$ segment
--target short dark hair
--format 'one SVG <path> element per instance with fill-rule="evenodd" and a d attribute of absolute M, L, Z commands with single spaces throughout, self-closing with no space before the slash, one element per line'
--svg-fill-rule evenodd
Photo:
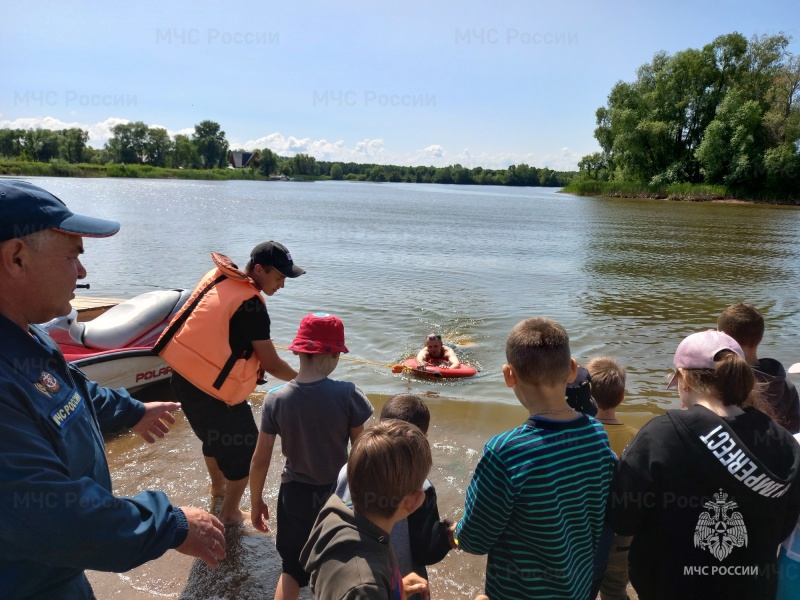
<path fill-rule="evenodd" d="M 736 340 L 740 345 L 757 346 L 762 340 L 765 328 L 764 318 L 757 309 L 751 305 L 743 303 L 738 303 L 727 307 L 717 319 L 717 329 L 727 334 Z"/>
<path fill-rule="evenodd" d="M 442 341 L 442 335 L 440 334 L 435 333 L 431 333 L 427 335 L 426 340 L 426 341 L 433 340 L 437 340 Z"/>
<path fill-rule="evenodd" d="M 623 401 L 625 392 L 626 372 L 625 368 L 609 357 L 594 357 L 586 363 L 585 368 L 589 371 L 591 379 L 591 390 L 592 396 L 601 409 L 610 409 L 615 408 Z"/>
<path fill-rule="evenodd" d="M 379 422 L 361 433 L 354 442 L 347 462 L 347 474 L 354 510 L 362 514 L 389 517 L 395 514 L 399 505 L 408 494 L 421 490 L 432 465 L 430 447 L 426 437 L 419 428 L 407 422 L 392 419 Z"/>
<path fill-rule="evenodd" d="M 526 319 L 517 324 L 509 333 L 506 343 L 506 356 L 507 362 L 518 378 L 525 383 L 553 385 L 566 381 L 569 374 L 571 357 L 568 335 L 562 326 L 552 320 L 540 317 Z"/>
<path fill-rule="evenodd" d="M 410 423 L 418 427 L 423 433 L 427 433 L 430 422 L 430 412 L 427 406 L 418 395 L 404 393 L 395 395 L 386 402 L 383 407 L 380 416 L 380 420 L 391 419 L 396 419 Z"/>

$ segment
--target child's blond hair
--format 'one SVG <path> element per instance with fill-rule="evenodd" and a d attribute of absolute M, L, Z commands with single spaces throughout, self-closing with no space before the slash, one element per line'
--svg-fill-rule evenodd
<path fill-rule="evenodd" d="M 585 364 L 585 368 L 589 371 L 591 382 L 591 394 L 600 408 L 606 410 L 615 408 L 620 405 L 624 398 L 625 391 L 626 373 L 625 368 L 609 357 L 594 357 Z"/>

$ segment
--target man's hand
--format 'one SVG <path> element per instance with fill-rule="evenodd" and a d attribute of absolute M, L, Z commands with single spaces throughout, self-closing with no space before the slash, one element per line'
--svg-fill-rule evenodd
<path fill-rule="evenodd" d="M 179 409 L 181 405 L 175 402 L 153 402 L 149 403 L 145 403 L 145 412 L 140 421 L 130 429 L 142 438 L 148 443 L 155 443 L 155 437 L 162 438 L 169 430 L 168 424 L 175 424 L 175 419 L 171 412 Z"/>
<path fill-rule="evenodd" d="M 428 586 L 428 581 L 417 574 L 413 572 L 403 578 L 403 587 L 404 585 L 405 596 L 409 597 L 414 594 L 420 594 L 423 600 L 430 600 L 430 594 Z"/>
<path fill-rule="evenodd" d="M 186 539 L 176 550 L 184 554 L 200 558 L 211 568 L 217 568 L 220 560 L 226 557 L 225 551 L 226 543 L 224 536 L 225 527 L 218 518 L 202 510 L 191 507 L 181 507 L 189 524 L 189 531 Z"/>

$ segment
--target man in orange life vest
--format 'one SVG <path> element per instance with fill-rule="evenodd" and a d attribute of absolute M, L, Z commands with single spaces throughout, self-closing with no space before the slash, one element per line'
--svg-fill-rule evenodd
<path fill-rule="evenodd" d="M 297 376 L 296 371 L 278 355 L 270 337 L 270 322 L 265 301 L 260 292 L 271 296 L 284 286 L 285 279 L 298 277 L 306 272 L 294 264 L 287 247 L 273 241 L 266 241 L 255 247 L 243 272 L 226 256 L 216 253 L 210 254 L 216 266 L 201 279 L 190 298 L 159 339 L 155 349 L 173 369 L 172 387 L 193 430 L 203 443 L 203 455 L 210 475 L 212 496 L 223 497 L 219 518 L 227 526 L 239 524 L 246 519 L 239 505 L 248 482 L 250 462 L 255 448 L 258 432 L 247 397 L 255 388 L 264 371 L 287 382 Z"/>

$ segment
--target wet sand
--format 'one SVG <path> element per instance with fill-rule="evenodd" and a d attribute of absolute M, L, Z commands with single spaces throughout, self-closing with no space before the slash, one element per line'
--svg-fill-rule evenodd
<path fill-rule="evenodd" d="M 170 551 L 159 559 L 122 574 L 90 572 L 89 577 L 98 598 L 150 599 L 155 598 L 206 599 L 260 599 L 272 597 L 280 570 L 280 559 L 274 545 L 275 520 L 270 518 L 270 534 L 261 534 L 249 524 L 227 530 L 228 557 L 215 572 L 198 560 Z M 528 416 L 521 406 L 496 403 L 453 400 L 431 391 L 424 395 L 431 412 L 431 425 L 428 436 L 431 445 L 434 465 L 429 478 L 436 488 L 441 516 L 456 520 L 462 515 L 465 491 L 484 444 L 492 435 L 521 424 Z M 116 495 L 132 495 L 144 489 L 161 489 L 179 506 L 189 505 L 214 510 L 214 503 L 208 492 L 209 482 L 201 456 L 200 445 L 182 414 L 177 413 L 177 422 L 168 436 L 152 445 L 147 445 L 132 433 L 106 437 L 107 451 Z M 434 599 L 472 598 L 483 591 L 485 558 L 452 551 L 443 561 L 429 568 L 431 592 Z M 278 438 L 264 496 L 273 515 L 278 492 L 280 468 L 283 464 Z M 159 385 L 138 396 L 144 400 L 171 399 L 169 386 Z M 640 413 L 622 413 L 623 421 L 640 427 L 651 415 Z M 388 396 L 369 395 L 377 416 Z M 260 419 L 260 398 L 254 394 L 251 399 L 256 421 Z M 242 507 L 249 508 L 249 493 L 245 493 Z M 307 589 L 300 598 L 313 598 Z"/>

